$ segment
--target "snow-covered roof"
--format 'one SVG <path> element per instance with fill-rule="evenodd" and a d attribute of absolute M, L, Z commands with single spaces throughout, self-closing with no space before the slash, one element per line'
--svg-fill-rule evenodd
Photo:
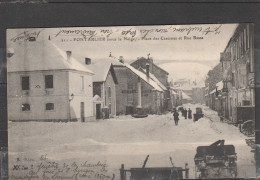
<path fill-rule="evenodd" d="M 102 101 L 101 97 L 99 95 L 96 95 L 93 97 L 93 101 L 96 102 Z"/>
<path fill-rule="evenodd" d="M 87 72 L 93 74 L 87 67 L 83 65 L 72 56 L 73 52 L 72 53 L 69 62 L 67 59 L 67 54 L 51 41 L 47 39 L 45 40 L 36 39 L 36 41 L 25 41 L 21 43 L 13 43 L 10 48 L 14 48 L 14 52 L 13 56 L 8 58 L 7 63 L 7 68 L 8 72 L 30 71 L 45 70 L 57 70 L 61 69 L 68 70 L 74 70 Z"/>
<path fill-rule="evenodd" d="M 182 99 L 187 99 L 188 100 L 192 99 L 192 98 L 182 91 Z"/>
<path fill-rule="evenodd" d="M 218 90 L 222 90 L 223 88 L 223 81 L 221 81 L 216 84 Z"/>
<path fill-rule="evenodd" d="M 186 85 L 184 86 L 175 86 L 174 89 L 183 90 L 192 90 L 193 87 L 191 86 Z"/>
<path fill-rule="evenodd" d="M 159 91 L 161 91 L 162 93 L 163 90 L 154 80 L 150 78 L 148 79 L 146 75 L 147 74 L 145 74 L 142 72 L 134 68 L 134 67 L 127 63 L 126 62 L 122 63 L 115 59 L 110 58 L 110 60 L 113 66 L 122 66 L 127 68 L 132 71 L 132 72 L 138 76 L 152 87 L 156 90 Z"/>
<path fill-rule="evenodd" d="M 178 93 L 177 93 L 172 89 L 171 88 L 171 93 L 175 95 L 178 95 Z"/>
<path fill-rule="evenodd" d="M 216 92 L 216 89 L 214 89 L 208 94 L 212 94 Z"/>
<path fill-rule="evenodd" d="M 146 74 L 145 74 L 142 72 L 136 69 L 132 66 L 126 63 L 124 63 L 125 67 L 127 67 L 129 69 L 138 76 L 151 86 L 156 90 L 159 91 L 163 91 L 163 90 L 153 79 L 149 78 L 147 78 Z"/>
<path fill-rule="evenodd" d="M 223 89 L 223 81 L 219 81 L 216 85 L 216 87 L 218 91 Z M 212 90 L 209 94 L 212 94 L 216 92 L 216 89 Z"/>
<path fill-rule="evenodd" d="M 92 61 L 91 64 L 87 65 L 86 65 L 91 71 L 95 73 L 93 76 L 93 82 L 102 82 L 106 81 L 107 76 L 109 72 L 112 67 L 112 65 L 111 61 L 107 60 L 90 60 Z M 115 74 L 112 74 L 112 75 L 114 79 L 115 83 L 117 83 L 117 78 L 116 80 Z M 112 73 L 114 73 L 113 71 Z"/>
<path fill-rule="evenodd" d="M 155 64 L 153 60 L 154 59 L 147 59 L 143 57 L 139 58 L 131 63 L 131 65 L 139 61 L 144 61 L 142 62 L 150 63 L 150 61 L 153 65 L 154 66 L 161 70 L 162 71 L 166 74 L 169 75 L 169 73 L 161 67 Z"/>
<path fill-rule="evenodd" d="M 155 77 L 155 75 L 149 72 L 149 74 L 150 78 L 156 82 L 162 89 L 166 91 L 168 89 L 158 80 L 159 79 Z M 146 70 L 142 68 L 138 68 L 144 73 L 146 73 Z"/>

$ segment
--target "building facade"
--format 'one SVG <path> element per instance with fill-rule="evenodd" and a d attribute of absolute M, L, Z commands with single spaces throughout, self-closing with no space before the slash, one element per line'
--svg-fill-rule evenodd
<path fill-rule="evenodd" d="M 86 61 L 87 67 L 95 73 L 93 76 L 93 85 L 94 107 L 94 116 L 98 119 L 104 118 L 104 119 L 112 117 L 116 115 L 116 98 L 117 100 L 116 91 L 116 86 L 118 83 L 112 63 L 107 60 L 102 60 L 94 61 L 90 59 L 86 58 Z"/>
<path fill-rule="evenodd" d="M 222 107 L 223 107 L 222 116 L 226 118 L 235 123 L 241 120 L 240 117 L 248 119 L 254 119 L 255 98 L 254 83 L 254 55 L 253 32 L 253 24 L 239 24 L 230 40 L 225 49 L 221 54 L 221 58 L 220 61 L 222 65 L 223 71 L 223 79 L 224 87 L 222 95 L 223 102 Z"/>
<path fill-rule="evenodd" d="M 130 65 L 124 62 L 114 61 L 112 62 L 118 82 L 116 86 L 116 90 L 117 100 L 116 102 L 117 106 L 117 115 L 124 114 L 132 114 L 136 113 L 137 109 L 140 108 L 146 113 L 153 114 L 159 114 L 163 112 L 163 105 L 164 93 L 163 89 L 159 86 L 157 82 L 152 79 L 149 72 L 143 72 L 136 69 Z"/>
<path fill-rule="evenodd" d="M 233 35 L 230 39 L 224 51 L 220 55 L 220 63 L 210 71 L 209 71 L 207 80 L 206 81 L 206 86 L 207 93 L 205 94 L 206 100 L 207 105 L 214 110 L 218 111 L 219 116 L 224 119 L 230 123 L 238 123 L 247 120 L 254 120 L 255 108 L 254 74 L 254 57 L 253 50 L 254 52 L 253 41 L 253 24 L 239 24 L 236 29 Z"/>
<path fill-rule="evenodd" d="M 203 104 L 205 103 L 205 87 L 193 87 L 192 90 L 192 99 L 194 103 L 198 103 Z"/>
<path fill-rule="evenodd" d="M 148 57 L 147 59 L 143 57 L 142 57 L 131 63 L 131 67 L 132 66 L 137 69 L 146 69 L 146 65 L 149 64 L 150 69 L 150 73 L 157 78 L 159 82 L 165 87 L 166 87 L 166 90 L 164 90 L 163 101 L 163 107 L 162 111 L 164 111 L 171 110 L 173 106 L 170 99 L 171 98 L 170 91 L 170 86 L 168 81 L 168 77 L 169 73 L 154 63 L 153 59 Z"/>
<path fill-rule="evenodd" d="M 207 77 L 205 81 L 205 87 L 206 85 L 205 92 L 205 102 L 207 106 L 214 110 L 218 112 L 220 111 L 219 108 L 220 108 L 219 105 L 218 97 L 219 93 L 221 87 L 218 87 L 217 84 L 223 80 L 223 73 L 222 64 L 220 63 L 218 63 L 213 69 L 208 72 Z"/>
<path fill-rule="evenodd" d="M 14 50 L 14 54 L 8 57 L 7 65 L 8 67 L 8 116 L 10 121 L 82 121 L 82 122 L 94 120 L 93 113 L 93 105 L 92 101 L 93 95 L 92 79 L 93 73 L 88 69 L 80 64 L 77 60 L 72 57 L 72 52 L 70 51 L 64 52 L 47 38 L 39 37 L 37 39 L 31 38 L 31 39 L 20 44 L 10 44 Z"/>

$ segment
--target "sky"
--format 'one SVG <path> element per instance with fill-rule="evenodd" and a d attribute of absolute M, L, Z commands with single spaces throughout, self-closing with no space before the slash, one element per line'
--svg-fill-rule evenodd
<path fill-rule="evenodd" d="M 26 29 L 11 29 L 7 30 L 7 47 L 11 48 L 16 44 L 22 44 L 22 42 L 28 40 L 28 36 L 36 36 L 37 40 L 46 39 L 53 41 L 58 46 L 65 51 L 70 50 L 75 58 L 81 61 L 86 57 L 97 60 L 109 58 L 110 53 L 116 57 L 123 56 L 126 62 L 132 62 L 139 57 L 148 57 L 153 58 L 154 62 L 169 72 L 169 79 L 176 80 L 182 78 L 187 78 L 192 80 L 203 81 L 209 69 L 210 69 L 219 62 L 221 52 L 223 52 L 230 38 L 233 34 L 237 24 L 207 24 L 201 25 L 174 25 L 152 26 L 130 26 L 108 27 L 85 27 Z"/>

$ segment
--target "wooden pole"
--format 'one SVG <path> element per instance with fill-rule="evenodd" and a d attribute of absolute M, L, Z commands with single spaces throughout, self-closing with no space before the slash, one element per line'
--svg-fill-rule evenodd
<path fill-rule="evenodd" d="M 185 179 L 189 179 L 189 172 L 188 163 L 186 163 L 185 166 Z"/>
<path fill-rule="evenodd" d="M 126 180 L 125 177 L 124 168 L 124 164 L 121 164 L 120 173 L 120 180 Z"/>

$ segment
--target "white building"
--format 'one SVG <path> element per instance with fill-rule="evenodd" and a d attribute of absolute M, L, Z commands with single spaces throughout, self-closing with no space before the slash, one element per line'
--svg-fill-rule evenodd
<path fill-rule="evenodd" d="M 8 82 L 8 115 L 10 121 L 87 121 L 94 120 L 93 113 L 93 96 L 92 77 L 93 73 L 82 64 L 72 57 L 72 51 L 63 51 L 51 41 L 44 37 L 38 37 L 37 39 L 32 36 L 29 40 L 17 43 L 11 43 L 7 45 L 15 51 L 7 60 Z"/>

